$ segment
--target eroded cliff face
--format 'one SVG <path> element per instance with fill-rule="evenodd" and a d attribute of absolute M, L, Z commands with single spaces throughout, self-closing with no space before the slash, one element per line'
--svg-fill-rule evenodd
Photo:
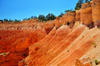
<path fill-rule="evenodd" d="M 62 24 L 63 25 L 67 25 L 65 24 L 69 25 L 70 29 L 71 28 L 73 27 L 75 22 L 78 21 L 83 22 L 81 23 L 87 26 L 87 27 L 92 28 L 95 26 L 98 26 L 99 28 L 100 22 L 99 24 L 100 20 L 100 0 L 94 0 L 89 3 L 86 3 L 82 4 L 82 8 L 79 10 L 75 10 L 75 12 L 68 12 L 61 17 L 62 18 L 57 18 L 55 21 L 55 25 L 57 22 L 60 26 Z"/>
<path fill-rule="evenodd" d="M 96 58 L 100 63 L 100 53 L 99 49 L 100 51 L 99 45 L 100 47 L 100 29 L 99 29 L 96 27 L 90 30 L 89 28 L 84 25 L 80 24 L 82 23 L 76 22 L 73 28 L 71 30 L 68 26 L 64 25 L 59 28 L 56 31 L 56 28 L 52 29 L 51 31 L 45 38 L 38 42 L 34 44 L 29 47 L 29 55 L 24 59 L 24 63 L 23 61 L 20 61 L 18 65 L 21 66 L 25 65 L 28 66 L 33 66 L 31 65 L 38 66 L 74 66 L 72 65 L 79 66 L 94 66 L 96 65 L 95 60 Z M 98 64 L 99 66 L 99 62 Z"/>
<path fill-rule="evenodd" d="M 100 0 L 93 0 L 92 9 L 92 16 L 95 27 L 96 26 L 100 27 Z"/>
<path fill-rule="evenodd" d="M 7 24 L 7 23 L 0 24 L 0 66 L 74 66 L 93 66 L 100 65 L 100 29 L 96 27 L 100 27 L 100 0 L 94 0 L 91 2 L 82 4 L 82 8 L 79 10 L 74 11 L 76 12 L 68 12 L 61 17 L 56 17 L 56 19 L 45 22 L 38 22 L 38 21 L 33 19 L 29 20 L 22 21 L 21 23 L 11 23 Z M 93 29 L 88 29 L 91 28 Z"/>
<path fill-rule="evenodd" d="M 89 27 L 93 26 L 92 23 L 92 6 L 91 8 L 92 4 L 91 6 L 92 3 L 87 4 L 89 3 L 84 3 L 86 4 L 82 4 L 81 13 L 81 18 L 82 24 L 84 24 Z"/>
<path fill-rule="evenodd" d="M 20 30 L 0 30 L 0 66 L 18 66 L 18 61 L 20 61 L 25 58 L 29 55 L 29 46 L 35 43 L 36 42 L 37 42 L 42 39 L 47 35 L 45 29 L 22 29 Z"/>
<path fill-rule="evenodd" d="M 47 34 L 53 29 L 54 25 L 55 27 L 54 20 L 49 20 L 51 21 L 47 21 L 44 26 L 43 26 L 47 33 Z"/>
<path fill-rule="evenodd" d="M 60 17 L 56 17 L 56 19 L 54 21 L 55 27 L 58 28 L 62 25 L 60 18 L 61 19 Z"/>
<path fill-rule="evenodd" d="M 80 21 L 80 15 L 81 11 L 80 13 L 81 10 L 76 10 L 75 22 L 76 21 Z"/>

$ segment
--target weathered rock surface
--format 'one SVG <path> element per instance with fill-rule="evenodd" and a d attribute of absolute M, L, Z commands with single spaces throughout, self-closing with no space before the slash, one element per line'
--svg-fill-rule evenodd
<path fill-rule="evenodd" d="M 61 26 L 61 19 L 60 21 L 61 18 L 60 17 L 56 17 L 55 21 L 54 19 L 55 27 L 58 28 Z"/>
<path fill-rule="evenodd" d="M 82 4 L 82 8 L 79 10 L 68 12 L 61 17 L 56 17 L 56 19 L 54 20 L 49 21 L 45 22 L 38 22 L 38 21 L 33 19 L 29 20 L 25 20 L 20 23 L 15 23 L 17 24 L 11 23 L 7 24 L 7 23 L 0 24 L 0 66 L 99 66 L 100 64 L 100 29 L 97 27 L 100 27 L 100 23 L 99 25 L 100 19 L 100 0 L 94 0 L 89 3 L 86 3 Z M 91 28 L 93 29 L 88 29 Z"/>
<path fill-rule="evenodd" d="M 81 14 L 80 16 L 81 10 L 76 10 L 75 22 L 78 21 L 80 21 L 80 18 Z"/>
<path fill-rule="evenodd" d="M 87 3 L 83 4 L 82 3 L 81 14 L 81 18 L 82 24 L 84 24 L 89 27 L 91 28 L 93 26 L 92 23 L 93 23 L 92 20 L 92 6 L 90 2 L 89 4 Z"/>
<path fill-rule="evenodd" d="M 3 33 L 0 33 L 0 38 L 1 36 L 0 43 L 0 66 L 18 66 L 18 61 L 20 61 L 25 58 L 29 55 L 29 46 L 35 43 L 36 42 L 37 42 L 42 39 L 46 36 L 46 32 L 45 29 L 23 29 L 19 30 L 4 30 L 0 31 Z"/>
<path fill-rule="evenodd" d="M 100 0 L 93 0 L 92 9 L 92 16 L 95 27 L 96 26 L 100 27 Z"/>
<path fill-rule="evenodd" d="M 74 29 L 67 28 L 69 27 L 62 25 L 64 26 L 62 26 L 56 30 L 54 29 L 56 28 L 52 29 L 52 30 L 45 38 L 38 42 L 34 44 L 29 47 L 29 55 L 25 58 L 25 62 L 23 63 L 24 62 L 19 62 L 19 66 L 27 64 L 29 66 L 35 65 L 36 66 L 74 66 L 72 65 L 79 66 L 94 66 L 97 64 L 93 64 L 96 62 L 94 61 L 89 60 L 84 62 L 83 63 L 84 59 L 83 61 L 81 60 L 85 58 L 88 57 L 93 59 L 91 60 L 95 60 L 96 57 L 97 58 L 99 62 L 99 58 L 100 51 L 99 47 L 100 43 L 99 39 L 100 37 L 99 31 L 100 33 L 100 29 L 99 29 L 96 27 L 90 30 L 86 26 L 81 24 L 77 22 L 73 28 Z M 90 64 L 93 63 L 92 65 Z M 93 56 L 94 58 L 92 58 Z M 78 60 L 79 58 L 80 60 Z"/>
<path fill-rule="evenodd" d="M 49 21 L 47 21 L 44 26 L 45 31 L 46 29 L 47 34 L 52 30 L 55 25 L 53 20 Z"/>

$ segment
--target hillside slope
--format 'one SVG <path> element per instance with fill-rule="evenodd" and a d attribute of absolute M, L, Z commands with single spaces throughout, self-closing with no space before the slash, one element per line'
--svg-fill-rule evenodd
<path fill-rule="evenodd" d="M 100 43 L 100 29 L 99 29 L 96 27 L 92 29 L 90 29 L 84 25 L 80 24 L 81 23 L 76 23 L 75 26 L 77 26 L 72 28 L 74 29 L 71 29 L 67 26 L 63 25 L 58 29 L 56 31 L 54 27 L 51 31 L 45 38 L 38 42 L 34 44 L 29 47 L 29 54 L 25 59 L 24 58 L 25 62 L 21 61 L 20 63 L 19 61 L 19 66 L 25 65 L 32 66 L 32 65 L 37 66 L 74 66 L 72 65 L 79 66 L 95 66 L 95 60 L 96 58 L 99 62 L 100 60 L 100 47 L 99 49 Z M 81 60 L 78 60 L 79 59 Z"/>

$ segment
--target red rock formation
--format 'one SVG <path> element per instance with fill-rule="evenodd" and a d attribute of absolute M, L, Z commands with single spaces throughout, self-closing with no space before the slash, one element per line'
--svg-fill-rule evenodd
<path fill-rule="evenodd" d="M 92 16 L 95 27 L 96 26 L 100 27 L 100 0 L 93 0 L 92 9 Z"/>
<path fill-rule="evenodd" d="M 26 65 L 25 64 L 32 66 L 30 65 L 41 66 L 59 66 L 57 65 L 62 66 L 74 66 L 72 65 L 81 66 L 90 66 L 90 63 L 88 63 L 84 64 L 84 63 L 78 60 L 77 61 L 76 58 L 81 59 L 82 57 L 86 57 L 84 55 L 86 54 L 90 56 L 91 54 L 92 56 L 94 51 L 96 55 L 95 49 L 98 49 L 99 51 L 99 44 L 98 42 L 97 44 L 97 39 L 99 43 L 100 42 L 99 40 L 98 40 L 100 36 L 99 31 L 100 33 L 100 30 L 97 28 L 96 27 L 91 30 L 90 30 L 85 26 L 80 24 L 79 26 L 77 22 L 77 24 L 74 24 L 78 26 L 75 27 L 74 25 L 74 28 L 68 33 L 70 34 L 65 34 L 63 31 L 66 31 L 64 32 L 68 31 L 68 26 L 67 28 L 63 26 L 56 30 L 54 29 L 49 33 L 51 34 L 48 34 L 45 38 L 38 42 L 33 45 L 32 44 L 29 48 L 29 56 L 25 59 L 25 63 L 21 62 L 19 62 L 19 66 L 22 64 L 22 65 Z M 92 44 L 96 43 L 96 46 Z M 99 53 L 99 52 L 100 51 L 96 52 Z M 87 53 L 92 53 L 90 54 Z M 60 30 L 64 30 L 62 31 Z M 63 34 L 63 38 L 62 36 Z M 76 62 L 74 61 L 76 60 Z"/>
<path fill-rule="evenodd" d="M 64 14 L 64 16 L 60 17 L 56 17 L 56 19 L 51 21 L 43 22 L 38 22 L 38 21 L 33 19 L 31 20 L 26 20 L 19 23 L 13 24 L 15 23 L 6 24 L 8 23 L 1 24 L 0 29 L 0 66 L 17 66 L 15 65 L 22 66 L 33 66 L 31 65 L 38 66 L 74 66 L 72 65 L 79 66 L 94 66 L 98 64 L 99 66 L 100 58 L 100 29 L 96 27 L 92 29 L 88 29 L 94 27 L 93 24 L 94 21 L 94 25 L 99 27 L 99 21 L 100 12 L 99 14 L 100 9 L 99 4 L 100 6 L 100 0 L 93 0 L 93 2 L 87 3 L 82 4 L 82 8 L 79 10 L 75 12 L 74 11 Z M 86 25 L 84 25 L 80 24 L 82 23 Z M 19 60 L 19 64 L 18 62 Z M 89 27 L 86 27 L 87 26 Z"/>
<path fill-rule="evenodd" d="M 44 26 L 45 31 L 46 29 L 47 34 L 52 30 L 55 25 L 53 20 L 49 21 L 47 21 Z"/>
<path fill-rule="evenodd" d="M 75 22 L 78 21 L 80 21 L 80 16 L 81 10 L 76 10 Z"/>
<path fill-rule="evenodd" d="M 60 17 L 56 17 L 55 21 L 54 19 L 55 27 L 58 28 L 62 25 L 61 24 Z"/>
<path fill-rule="evenodd" d="M 90 4 L 86 3 L 84 4 L 82 4 L 81 13 L 81 18 L 82 24 L 84 24 L 89 27 L 92 28 L 93 24 L 92 23 L 92 6 L 90 2 Z"/>
<path fill-rule="evenodd" d="M 68 22 L 70 23 L 69 26 L 71 29 L 73 27 L 75 23 L 75 19 L 76 13 L 74 12 L 69 12 L 68 15 Z"/>
<path fill-rule="evenodd" d="M 67 13 L 63 15 L 61 19 L 61 21 L 62 25 L 66 25 L 68 21 L 68 13 Z"/>
<path fill-rule="evenodd" d="M 57 28 L 61 26 L 62 25 L 66 25 L 66 24 L 69 25 L 70 28 L 72 28 L 75 22 L 75 18 L 76 14 L 75 12 L 69 12 L 65 14 L 61 17 L 62 18 L 58 17 L 56 18 L 55 21 L 55 25 Z M 68 23 L 69 23 L 70 24 L 68 24 Z"/>
<path fill-rule="evenodd" d="M 0 62 L 0 66 L 14 66 L 18 65 L 18 61 L 20 61 L 26 57 L 28 56 L 29 52 L 29 46 L 38 41 L 42 39 L 46 36 L 46 32 L 45 29 L 24 29 L 20 30 L 9 30 L 11 31 L 7 30 L 4 30 L 4 33 L 3 30 L 1 34 L 0 32 L 1 39 L 0 40 L 0 51 L 1 55 L 0 53 L 0 58 L 2 58 L 2 61 Z M 10 52 L 8 54 L 5 52 Z M 5 53 L 5 57 L 4 55 Z"/>

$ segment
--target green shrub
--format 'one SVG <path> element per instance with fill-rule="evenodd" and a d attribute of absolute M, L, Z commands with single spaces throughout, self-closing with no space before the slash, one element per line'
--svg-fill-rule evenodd
<path fill-rule="evenodd" d="M 75 13 L 77 11 L 73 10 L 75 11 L 70 11 L 71 13 Z"/>
<path fill-rule="evenodd" d="M 100 27 L 98 27 L 99 28 L 100 30 Z"/>
<path fill-rule="evenodd" d="M 84 37 L 83 35 L 82 37 Z"/>
<path fill-rule="evenodd" d="M 94 47 L 95 49 L 97 45 L 96 44 L 96 43 L 93 43 Z"/>
<path fill-rule="evenodd" d="M 89 4 L 90 4 L 90 1 L 86 2 Z"/>
<path fill-rule="evenodd" d="M 96 45 L 96 43 L 93 43 L 93 45 Z"/>
<path fill-rule="evenodd" d="M 69 52 L 69 50 L 66 51 Z"/>
<path fill-rule="evenodd" d="M 6 55 L 6 53 L 3 53 L 3 55 Z"/>
<path fill-rule="evenodd" d="M 97 66 L 98 64 L 98 60 L 96 58 L 95 63 Z"/>
<path fill-rule="evenodd" d="M 25 59 L 23 59 L 23 62 L 25 62 Z"/>
<path fill-rule="evenodd" d="M 28 65 L 28 63 L 24 64 L 27 65 Z"/>
<path fill-rule="evenodd" d="M 76 8 L 75 10 L 80 10 L 80 8 Z"/>

